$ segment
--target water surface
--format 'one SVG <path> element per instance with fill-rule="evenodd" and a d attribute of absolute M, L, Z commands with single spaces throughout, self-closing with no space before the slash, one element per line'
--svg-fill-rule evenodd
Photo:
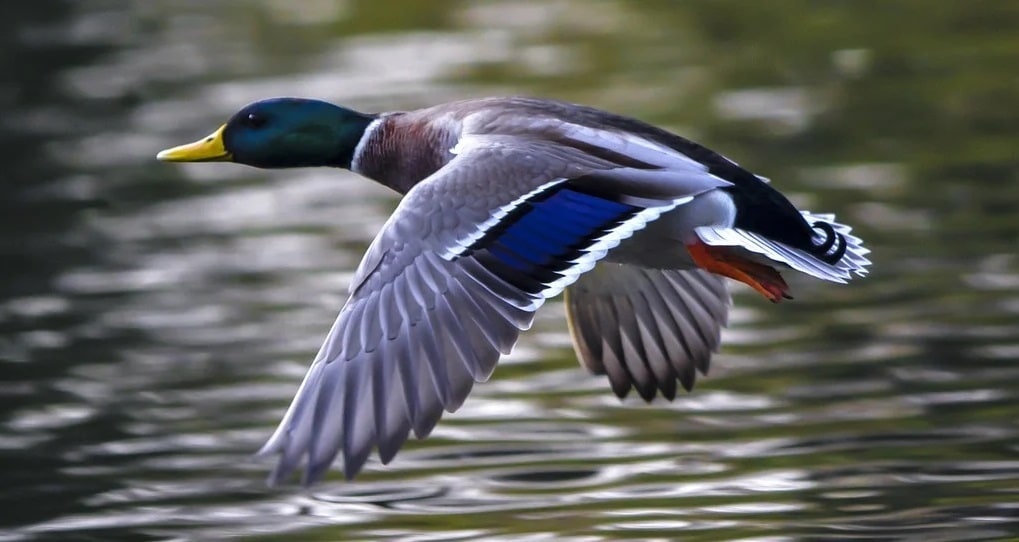
<path fill-rule="evenodd" d="M 2 199 L 0 210 L 0 433 L 0 540 L 204 540 L 235 536 L 256 540 L 818 540 L 978 540 L 1019 538 L 1019 217 L 1019 11 L 1014 3 L 840 2 L 624 2 L 563 0 L 478 2 L 90 0 L 11 3 L 0 22 Z M 836 212 L 866 239 L 876 261 L 871 277 L 845 287 L 790 276 L 796 301 L 773 306 L 741 287 L 712 375 L 672 404 L 615 399 L 603 378 L 589 376 L 575 363 L 559 302 L 550 303 L 489 383 L 478 386 L 461 411 L 446 417 L 427 441 L 411 441 L 389 467 L 373 463 L 351 484 L 336 473 L 312 490 L 264 488 L 268 465 L 251 457 L 275 426 L 345 297 L 346 286 L 361 254 L 396 203 L 395 195 L 345 172 L 324 170 L 264 171 L 222 164 L 168 165 L 153 161 L 156 150 L 202 136 L 248 100 L 275 95 L 315 96 L 366 110 L 406 109 L 458 98 L 510 93 L 552 96 L 637 116 L 703 142 L 764 175 L 805 208 Z"/>

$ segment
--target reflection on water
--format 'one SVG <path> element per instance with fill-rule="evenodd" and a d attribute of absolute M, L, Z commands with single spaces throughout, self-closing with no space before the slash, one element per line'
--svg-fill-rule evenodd
<path fill-rule="evenodd" d="M 808 3 L 771 7 L 717 1 L 649 4 L 547 0 L 528 2 L 238 2 L 90 0 L 11 4 L 0 25 L 6 80 L 0 88 L 0 150 L 6 163 L 0 212 L 0 374 L 1 540 L 211 539 L 236 535 L 268 539 L 548 540 L 651 539 L 987 539 L 1019 536 L 1018 341 L 1019 157 L 1019 88 L 1009 75 L 1019 63 L 1019 13 L 1008 2 L 957 5 Z M 584 376 L 573 359 L 560 305 L 552 302 L 491 382 L 479 387 L 461 411 L 444 419 L 429 440 L 411 443 L 389 467 L 373 464 L 352 484 L 335 477 L 310 490 L 267 490 L 261 483 L 269 467 L 250 457 L 274 427 L 341 302 L 357 258 L 395 204 L 394 196 L 343 171 L 268 172 L 233 166 L 167 167 L 151 160 L 155 150 L 202 134 L 247 100 L 278 94 L 312 95 L 367 109 L 409 108 L 461 97 L 506 93 L 550 95 L 636 115 L 702 140 L 768 176 L 802 205 L 835 212 L 857 226 L 874 251 L 874 275 L 847 288 L 792 279 L 797 301 L 770 307 L 742 290 L 711 376 L 673 404 L 616 401 L 601 378 Z"/>

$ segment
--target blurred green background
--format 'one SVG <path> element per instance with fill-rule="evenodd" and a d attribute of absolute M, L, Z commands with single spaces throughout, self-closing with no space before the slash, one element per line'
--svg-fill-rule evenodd
<path fill-rule="evenodd" d="M 1019 2 L 678 1 L 146 0 L 6 2 L 0 25 L 0 187 L 0 540 L 204 540 L 235 537 L 265 540 L 650 540 L 978 540 L 1019 538 L 1019 216 Z M 233 165 L 171 165 L 154 162 L 155 151 L 205 135 L 246 102 L 276 95 L 312 96 L 366 110 L 408 109 L 459 98 L 506 94 L 538 95 L 579 102 L 644 119 L 706 144 L 766 177 L 804 208 L 838 213 L 874 249 L 872 276 L 843 287 L 790 276 L 795 301 L 775 306 L 736 286 L 732 322 L 709 376 L 673 404 L 615 400 L 603 378 L 588 376 L 575 363 L 559 303 L 550 303 L 510 357 L 427 441 L 411 442 L 390 466 L 374 463 L 352 484 L 335 475 L 313 490 L 264 488 L 268 465 L 250 457 L 275 426 L 345 296 L 346 284 L 364 249 L 397 201 L 394 195 L 347 172 L 323 170 L 262 171 Z"/>

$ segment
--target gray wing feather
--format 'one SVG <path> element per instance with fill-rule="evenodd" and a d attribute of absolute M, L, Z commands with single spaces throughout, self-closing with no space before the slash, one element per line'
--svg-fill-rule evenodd
<path fill-rule="evenodd" d="M 648 401 L 659 389 L 665 398 L 674 398 L 676 391 L 676 382 L 679 377 L 672 365 L 668 362 L 670 358 L 664 339 L 661 335 L 661 328 L 643 292 L 637 294 L 624 299 L 630 303 L 634 320 L 633 333 L 639 333 L 640 341 L 646 354 L 644 360 L 653 374 L 658 387 L 652 386 L 649 393 L 640 395 Z"/>
<path fill-rule="evenodd" d="M 625 362 L 625 358 L 622 352 L 620 332 L 614 306 L 610 304 L 594 312 L 595 319 L 591 322 L 597 322 L 598 326 L 587 326 L 589 345 L 600 345 L 600 362 L 609 378 L 613 392 L 619 397 L 623 397 L 630 391 L 632 378 Z M 572 297 L 568 292 L 567 299 Z M 596 333 L 601 330 L 601 334 Z"/>
<path fill-rule="evenodd" d="M 651 353 L 647 351 L 641 337 L 640 325 L 635 315 L 631 296 L 619 296 L 614 298 L 613 306 L 616 319 L 619 323 L 618 327 L 622 358 L 627 369 L 631 376 L 631 383 L 641 397 L 648 401 L 652 399 L 657 392 L 657 376 L 651 369 L 647 361 Z"/>
<path fill-rule="evenodd" d="M 334 369 L 343 374 L 344 386 L 342 418 L 343 434 L 343 455 L 345 472 L 356 472 L 367 459 L 375 440 L 375 420 L 372 396 L 373 388 L 369 379 L 371 369 L 368 365 L 373 361 L 374 353 L 367 351 L 364 355 L 348 361 L 344 369 Z"/>
<path fill-rule="evenodd" d="M 706 373 L 712 353 L 718 350 L 721 328 L 726 325 L 730 299 L 723 280 L 702 270 L 656 270 L 612 263 L 602 263 L 567 289 L 566 308 L 573 343 L 582 364 L 595 374 L 607 374 L 614 392 L 622 398 L 633 387 L 648 402 L 659 392 L 667 399 L 674 399 L 677 379 L 687 391 L 692 387 L 696 372 Z"/>
<path fill-rule="evenodd" d="M 716 351 L 720 340 L 720 328 L 712 323 L 720 322 L 724 325 L 727 317 L 728 293 L 721 278 L 698 270 L 690 270 L 688 276 L 676 274 L 665 274 L 656 281 L 663 279 L 671 284 L 675 293 L 684 302 L 664 303 L 677 327 L 683 331 L 683 344 L 688 357 L 693 362 L 684 365 L 684 373 L 688 377 L 680 380 L 688 390 L 693 386 L 694 368 L 705 374 L 708 370 L 711 354 Z M 718 295 L 724 296 L 725 304 L 718 303 Z"/>

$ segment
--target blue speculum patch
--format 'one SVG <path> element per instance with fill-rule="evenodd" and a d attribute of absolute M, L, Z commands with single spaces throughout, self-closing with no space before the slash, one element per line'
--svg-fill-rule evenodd
<path fill-rule="evenodd" d="M 619 202 L 582 191 L 566 182 L 551 187 L 527 200 L 508 213 L 500 222 L 469 247 L 464 253 L 474 255 L 492 271 L 524 290 L 531 291 L 553 281 L 559 276 L 556 272 L 569 268 L 573 260 L 611 229 L 638 213 L 642 208 Z"/>

